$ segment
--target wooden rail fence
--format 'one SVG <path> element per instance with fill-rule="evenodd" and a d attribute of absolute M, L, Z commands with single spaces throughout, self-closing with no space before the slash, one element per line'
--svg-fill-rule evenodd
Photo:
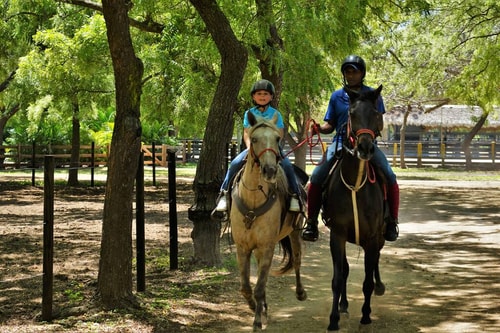
<path fill-rule="evenodd" d="M 41 146 L 43 145 L 28 145 L 0 146 L 0 168 L 37 168 L 43 165 L 43 157 L 49 154 L 54 156 L 56 167 L 70 167 L 71 145 L 65 145 Z M 460 142 L 451 142 L 441 143 L 433 141 L 421 142 L 407 141 L 405 145 L 404 158 L 408 166 L 423 167 L 431 165 L 452 166 L 458 166 L 465 165 L 465 156 Z M 190 162 L 198 162 L 203 144 L 202 140 L 192 140 L 186 139 L 180 141 L 179 145 L 175 147 L 163 144 L 142 145 L 145 165 L 152 165 L 166 167 L 168 163 L 167 158 L 168 150 L 176 150 L 176 160 L 183 163 Z M 493 141 L 491 142 L 474 142 L 470 145 L 473 164 L 487 164 L 495 168 L 499 165 L 500 157 L 500 145 Z M 106 166 L 109 153 L 109 146 L 101 147 L 92 145 L 80 145 L 80 167 L 89 167 Z M 400 165 L 400 146 L 399 141 L 381 141 L 377 143 L 394 167 Z M 227 145 L 227 153 L 229 161 L 240 151 L 238 144 L 234 141 Z M 313 158 L 316 162 L 321 159 L 319 150 L 315 149 Z M 287 152 L 292 149 L 286 145 L 283 152 Z M 294 161 L 294 154 L 289 154 L 290 159 Z"/>

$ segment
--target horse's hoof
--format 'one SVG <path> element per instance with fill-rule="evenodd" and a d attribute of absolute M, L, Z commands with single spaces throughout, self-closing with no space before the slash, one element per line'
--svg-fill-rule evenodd
<path fill-rule="evenodd" d="M 373 331 L 373 326 L 370 324 L 360 324 L 358 328 L 358 332 L 363 333 L 372 333 Z"/>
<path fill-rule="evenodd" d="M 376 282 L 374 290 L 375 295 L 380 296 L 384 295 L 385 291 L 385 285 L 382 283 L 377 284 Z"/>
<path fill-rule="evenodd" d="M 248 304 L 249 307 L 254 313 L 256 309 L 256 305 L 255 301 L 249 301 Z"/>
<path fill-rule="evenodd" d="M 337 332 L 339 331 L 339 327 L 337 323 L 337 325 L 333 325 L 331 323 L 328 327 L 326 332 L 328 333 L 332 333 Z"/>
<path fill-rule="evenodd" d="M 254 332 L 261 331 L 262 331 L 262 323 L 254 323 L 253 326 L 253 330 Z"/>
<path fill-rule="evenodd" d="M 305 290 L 304 291 L 297 293 L 296 296 L 299 301 L 305 301 L 307 298 L 307 294 Z"/>

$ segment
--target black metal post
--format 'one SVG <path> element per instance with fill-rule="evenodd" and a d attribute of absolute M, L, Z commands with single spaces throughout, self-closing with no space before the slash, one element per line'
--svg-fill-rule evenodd
<path fill-rule="evenodd" d="M 169 149 L 167 153 L 168 167 L 168 178 L 169 200 L 169 217 L 170 221 L 169 225 L 170 237 L 169 236 L 170 244 L 170 269 L 174 270 L 178 269 L 178 234 L 177 225 L 178 227 L 177 219 L 176 196 L 176 151 Z"/>
<path fill-rule="evenodd" d="M 136 177 L 136 244 L 137 278 L 137 292 L 145 292 L 145 221 L 144 198 L 144 153 L 141 151 L 139 159 L 139 164 Z"/>
<path fill-rule="evenodd" d="M 53 247 L 54 209 L 54 156 L 45 156 L 44 161 L 44 210 L 43 233 L 43 273 L 42 310 L 42 320 L 47 321 L 52 321 L 53 290 Z"/>

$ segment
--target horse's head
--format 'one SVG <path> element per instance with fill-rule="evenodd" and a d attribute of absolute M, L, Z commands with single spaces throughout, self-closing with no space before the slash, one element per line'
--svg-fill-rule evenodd
<path fill-rule="evenodd" d="M 349 117 L 347 140 L 351 143 L 355 153 L 358 158 L 364 160 L 369 160 L 373 155 L 375 150 L 373 142 L 383 128 L 383 115 L 377 109 L 377 101 L 383 86 L 381 84 L 376 90 L 363 92 L 359 93 L 348 89 L 346 91 L 350 98 Z"/>
<path fill-rule="evenodd" d="M 278 163 L 280 159 L 280 152 L 279 143 L 281 138 L 280 131 L 276 126 L 277 119 L 277 115 L 270 121 L 260 117 L 256 117 L 249 111 L 248 116 L 249 122 L 251 126 L 248 133 L 251 141 L 249 155 L 255 165 L 259 167 L 263 178 L 266 182 L 275 183 L 278 169 Z"/>

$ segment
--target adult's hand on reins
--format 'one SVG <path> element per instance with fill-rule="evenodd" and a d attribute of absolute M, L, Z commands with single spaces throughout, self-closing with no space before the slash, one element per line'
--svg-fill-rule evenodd
<path fill-rule="evenodd" d="M 320 134 L 320 125 L 319 125 L 312 119 L 309 120 L 310 124 L 309 129 L 310 129 L 311 135 L 312 136 L 316 134 Z"/>

